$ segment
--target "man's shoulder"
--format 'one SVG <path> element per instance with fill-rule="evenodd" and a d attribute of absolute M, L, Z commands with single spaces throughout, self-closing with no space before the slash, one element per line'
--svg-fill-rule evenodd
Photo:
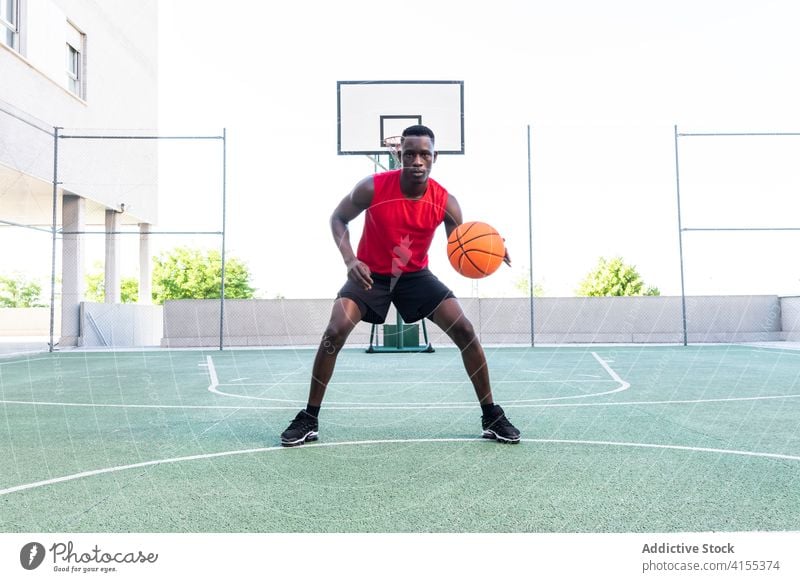
<path fill-rule="evenodd" d="M 384 181 L 394 179 L 399 179 L 400 174 L 402 170 L 400 169 L 395 169 L 393 170 L 388 170 L 380 172 L 375 173 L 370 176 L 373 180 L 378 181 Z"/>
<path fill-rule="evenodd" d="M 430 182 L 434 184 L 438 187 L 446 190 L 446 188 L 439 182 L 435 179 L 431 177 L 428 178 L 429 182 Z"/>
<path fill-rule="evenodd" d="M 434 179 L 429 177 L 428 180 L 429 184 L 433 187 L 434 190 L 444 195 L 449 195 L 449 191 L 439 182 Z"/>
<path fill-rule="evenodd" d="M 381 194 L 385 192 L 389 192 L 394 189 L 399 190 L 400 178 L 400 174 L 401 170 L 390 170 L 373 174 L 370 177 L 372 181 L 373 187 L 376 194 Z"/>

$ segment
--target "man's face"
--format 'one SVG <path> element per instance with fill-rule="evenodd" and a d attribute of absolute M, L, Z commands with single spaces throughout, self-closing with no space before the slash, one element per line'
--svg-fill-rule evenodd
<path fill-rule="evenodd" d="M 438 155 L 434 150 L 434 145 L 431 139 L 427 136 L 408 136 L 403 139 L 401 151 L 401 159 L 404 177 L 416 183 L 423 183 L 427 180 L 433 165 Z"/>

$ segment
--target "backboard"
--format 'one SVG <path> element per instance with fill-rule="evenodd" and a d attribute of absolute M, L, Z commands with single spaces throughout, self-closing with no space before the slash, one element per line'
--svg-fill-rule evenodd
<path fill-rule="evenodd" d="M 464 81 L 337 81 L 337 154 L 342 155 L 378 155 L 385 154 L 384 138 L 401 134 L 406 127 L 417 124 L 427 125 L 436 135 L 436 150 L 441 154 L 464 154 Z"/>

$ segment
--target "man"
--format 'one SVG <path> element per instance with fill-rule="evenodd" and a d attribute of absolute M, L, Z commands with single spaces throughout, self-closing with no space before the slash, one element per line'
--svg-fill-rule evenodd
<path fill-rule="evenodd" d="M 294 446 L 318 439 L 318 416 L 327 385 L 333 373 L 337 357 L 347 338 L 358 322 L 383 323 L 392 302 L 406 322 L 413 322 L 426 316 L 444 330 L 460 350 L 466 371 L 473 384 L 482 412 L 482 436 L 506 443 L 519 443 L 521 434 L 507 419 L 502 408 L 494 404 L 485 355 L 471 324 L 465 316 L 454 294 L 427 269 L 429 248 L 436 228 L 444 221 L 448 236 L 463 220 L 457 200 L 429 176 L 437 155 L 433 131 L 424 126 L 415 124 L 403 132 L 400 155 L 402 168 L 373 175 L 361 180 L 336 208 L 331 218 L 331 230 L 348 271 L 348 280 L 339 292 L 315 359 L 307 407 L 300 411 L 281 436 L 281 445 Z M 365 223 L 357 254 L 352 251 L 347 223 L 365 211 Z"/>

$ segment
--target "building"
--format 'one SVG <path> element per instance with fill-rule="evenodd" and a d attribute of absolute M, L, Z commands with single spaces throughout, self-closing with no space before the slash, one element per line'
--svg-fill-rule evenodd
<path fill-rule="evenodd" d="M 61 279 L 61 346 L 78 345 L 80 333 L 79 313 L 84 281 L 83 249 L 89 229 L 105 231 L 105 302 L 120 302 L 118 229 L 139 227 L 139 297 L 146 301 L 150 298 L 150 259 L 147 232 L 157 219 L 157 141 L 137 140 L 136 146 L 122 146 L 120 139 L 86 139 L 73 136 L 116 137 L 123 135 L 153 135 L 158 125 L 157 49 L 158 35 L 157 0 L 0 0 L 0 225 L 5 246 L 21 228 L 52 232 L 54 217 L 58 234 L 57 278 Z"/>

